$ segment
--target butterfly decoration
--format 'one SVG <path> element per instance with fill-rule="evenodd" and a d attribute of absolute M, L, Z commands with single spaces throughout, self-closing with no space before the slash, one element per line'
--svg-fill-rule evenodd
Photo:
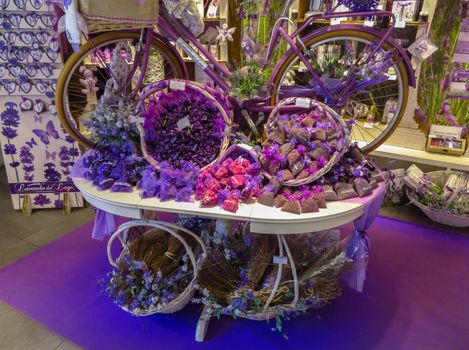
<path fill-rule="evenodd" d="M 33 132 L 36 136 L 40 138 L 41 142 L 47 147 L 50 143 L 51 138 L 56 139 L 60 139 L 59 134 L 55 128 L 55 127 L 52 121 L 49 121 L 46 126 L 46 130 L 37 129 L 33 129 Z"/>
<path fill-rule="evenodd" d="M 48 159 L 56 160 L 57 152 L 58 151 L 50 152 L 47 150 L 45 150 L 46 161 Z"/>
<path fill-rule="evenodd" d="M 31 140 L 29 143 L 27 140 L 26 145 L 31 149 L 35 146 L 37 146 L 37 144 L 34 138 L 31 138 Z"/>
<path fill-rule="evenodd" d="M 37 114 L 35 114 L 34 117 L 34 121 L 38 123 L 42 123 L 43 118 L 44 117 Z"/>

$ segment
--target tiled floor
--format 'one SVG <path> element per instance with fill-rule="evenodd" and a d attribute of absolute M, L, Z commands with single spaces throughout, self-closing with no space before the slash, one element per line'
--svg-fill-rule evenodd
<path fill-rule="evenodd" d="M 34 251 L 67 233 L 74 228 L 92 219 L 94 214 L 90 208 L 74 209 L 70 216 L 64 216 L 61 211 L 53 210 L 42 210 L 34 211 L 31 217 L 26 217 L 20 212 L 12 210 L 10 197 L 7 191 L 7 184 L 4 169 L 0 167 L 0 268 Z M 64 350 L 78 349 L 80 348 L 57 335 L 25 316 L 6 305 L 0 302 L 0 350 Z M 402 206 L 398 208 L 389 207 L 382 209 L 381 214 L 433 228 L 441 226 L 430 221 L 416 208 L 412 206 Z M 468 229 L 458 229 L 462 233 Z"/>
<path fill-rule="evenodd" d="M 61 211 L 53 210 L 42 210 L 34 211 L 31 217 L 26 217 L 20 212 L 12 210 L 11 200 L 8 192 L 4 169 L 0 167 L 0 268 L 5 266 L 17 259 L 34 251 L 65 234 L 74 228 L 92 219 L 93 213 L 90 208 L 74 209 L 70 216 L 64 216 Z M 0 350 L 65 350 L 80 349 L 76 345 L 57 335 L 25 316 L 0 301 Z"/>

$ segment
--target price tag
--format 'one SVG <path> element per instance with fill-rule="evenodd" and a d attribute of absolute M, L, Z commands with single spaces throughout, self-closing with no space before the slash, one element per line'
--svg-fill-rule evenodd
<path fill-rule="evenodd" d="M 145 120 L 145 118 L 143 117 L 138 117 L 138 119 L 137 119 L 140 124 L 144 124 Z"/>
<path fill-rule="evenodd" d="M 397 21 L 395 25 L 395 28 L 405 28 L 406 26 L 406 22 L 404 21 Z"/>
<path fill-rule="evenodd" d="M 384 8 L 384 6 L 382 5 L 377 5 L 376 9 L 379 10 L 383 10 Z"/>
<path fill-rule="evenodd" d="M 395 81 L 397 80 L 397 75 L 389 75 L 388 78 L 388 80 Z"/>
<path fill-rule="evenodd" d="M 287 265 L 288 262 L 287 257 L 273 256 L 273 262 L 274 264 L 283 265 Z"/>
<path fill-rule="evenodd" d="M 310 100 L 306 98 L 297 98 L 295 104 L 296 107 L 310 108 L 311 104 L 311 100 Z"/>
<path fill-rule="evenodd" d="M 186 85 L 185 82 L 176 80 L 172 80 L 171 79 L 169 88 L 172 90 L 185 90 Z"/>
<path fill-rule="evenodd" d="M 366 121 L 363 125 L 364 128 L 369 129 L 373 129 L 373 124 L 367 122 Z"/>
<path fill-rule="evenodd" d="M 332 18 L 330 23 L 331 27 L 333 25 L 339 25 L 341 23 L 342 19 L 343 18 L 337 17 L 339 18 Z"/>
<path fill-rule="evenodd" d="M 186 117 L 182 118 L 177 122 L 177 126 L 179 130 L 182 130 L 188 127 L 191 127 L 191 124 L 189 119 L 186 115 Z"/>
<path fill-rule="evenodd" d="M 364 22 L 364 26 L 367 27 L 374 27 L 374 21 L 372 20 L 365 20 Z"/>
<path fill-rule="evenodd" d="M 242 144 L 238 144 L 238 146 L 248 151 L 250 151 L 254 148 L 253 147 L 247 144 L 241 143 Z"/>

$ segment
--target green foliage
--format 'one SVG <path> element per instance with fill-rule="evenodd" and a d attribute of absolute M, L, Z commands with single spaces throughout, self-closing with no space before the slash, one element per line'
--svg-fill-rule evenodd
<path fill-rule="evenodd" d="M 240 99 L 248 99 L 257 96 L 266 96 L 270 91 L 268 84 L 272 70 L 269 66 L 264 66 L 261 62 L 252 60 L 245 66 L 236 71 L 233 76 L 229 79 L 231 86 L 231 93 Z"/>

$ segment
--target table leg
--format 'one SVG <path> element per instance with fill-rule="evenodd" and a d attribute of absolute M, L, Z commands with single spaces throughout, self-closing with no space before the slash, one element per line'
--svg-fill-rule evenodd
<path fill-rule="evenodd" d="M 205 338 L 208 328 L 211 316 L 208 310 L 209 306 L 205 305 L 199 318 L 196 329 L 195 340 L 198 342 L 203 342 Z"/>

